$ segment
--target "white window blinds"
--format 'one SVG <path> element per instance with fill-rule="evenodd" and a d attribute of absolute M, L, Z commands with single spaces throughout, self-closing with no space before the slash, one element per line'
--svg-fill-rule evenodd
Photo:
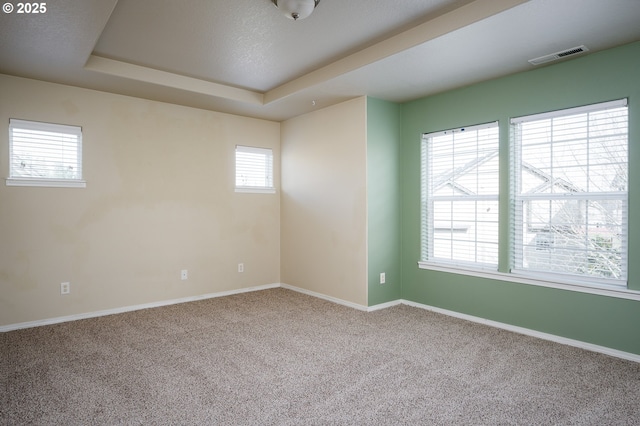
<path fill-rule="evenodd" d="M 86 184 L 82 180 L 82 131 L 80 127 L 11 119 L 9 129 L 10 169 L 7 185 L 46 186 L 83 186 Z"/>
<path fill-rule="evenodd" d="M 271 149 L 237 145 L 235 150 L 236 160 L 236 192 L 275 192 L 273 177 L 273 154 Z"/>
<path fill-rule="evenodd" d="M 512 119 L 513 144 L 512 149 L 512 198 L 514 203 L 512 211 L 513 270 L 535 275 L 558 274 L 571 281 L 599 282 L 609 284 L 626 285 L 627 240 L 628 124 L 626 99 L 601 104 Z"/>
<path fill-rule="evenodd" d="M 497 269 L 498 258 L 499 131 L 498 122 L 422 135 L 422 261 L 434 263 Z"/>

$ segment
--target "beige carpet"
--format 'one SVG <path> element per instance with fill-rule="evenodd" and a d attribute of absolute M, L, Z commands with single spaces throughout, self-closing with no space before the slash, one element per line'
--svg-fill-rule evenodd
<path fill-rule="evenodd" d="M 500 424 L 607 425 L 640 424 L 640 364 L 540 340 L 404 306 L 366 313 L 282 289 L 281 288 L 0 334 L 2 349 L 1 425 L 193 424 L 294 425 Z"/>

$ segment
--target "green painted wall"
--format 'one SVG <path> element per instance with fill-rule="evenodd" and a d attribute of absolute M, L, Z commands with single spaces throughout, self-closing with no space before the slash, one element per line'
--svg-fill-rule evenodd
<path fill-rule="evenodd" d="M 509 118 L 628 97 L 630 122 L 629 289 L 640 290 L 640 221 L 640 161 L 640 42 L 521 73 L 497 79 L 414 101 L 402 105 L 401 178 L 402 197 L 401 240 L 402 298 L 425 304 L 633 353 L 640 354 L 640 302 L 609 297 L 419 269 L 420 227 L 420 133 L 499 120 L 501 128 L 501 192 L 508 195 Z M 505 195 L 501 198 L 500 271 L 507 272 L 509 267 L 508 250 L 509 200 Z"/>
<path fill-rule="evenodd" d="M 400 255 L 400 207 L 401 203 L 400 192 L 400 134 L 401 106 L 393 103 L 371 98 L 367 98 L 367 184 L 368 270 L 368 306 L 401 299 Z M 380 272 L 386 273 L 386 284 L 380 284 Z"/>

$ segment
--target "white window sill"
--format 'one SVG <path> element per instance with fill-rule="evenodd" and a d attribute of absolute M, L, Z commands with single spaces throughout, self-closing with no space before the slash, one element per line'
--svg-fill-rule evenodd
<path fill-rule="evenodd" d="M 271 193 L 276 193 L 276 189 L 274 188 L 235 188 L 235 192 L 238 193 L 268 193 L 273 194 Z"/>
<path fill-rule="evenodd" d="M 615 286 L 609 286 L 601 284 L 590 284 L 563 282 L 549 280 L 531 277 L 525 275 L 514 273 L 505 273 L 496 271 L 484 270 L 476 270 L 447 266 L 437 265 L 429 262 L 419 261 L 418 265 L 420 269 L 424 269 L 490 279 L 510 282 L 579 292 L 598 295 L 613 297 L 624 299 L 640 301 L 640 291 L 631 290 L 626 288 Z"/>
<path fill-rule="evenodd" d="M 6 178 L 6 186 L 35 187 L 49 187 L 72 188 L 86 188 L 86 181 L 82 180 L 49 179 L 27 178 Z"/>

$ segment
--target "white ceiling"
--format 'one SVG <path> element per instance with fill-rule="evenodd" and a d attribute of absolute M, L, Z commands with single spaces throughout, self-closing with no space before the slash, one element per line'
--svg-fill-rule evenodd
<path fill-rule="evenodd" d="M 585 44 L 589 50 L 586 54 L 640 40 L 640 0 L 322 0 L 310 18 L 294 21 L 286 18 L 267 0 L 55 0 L 47 2 L 47 12 L 37 15 L 0 13 L 0 73 L 20 76 L 207 109 L 279 121 L 357 96 L 367 95 L 400 103 L 488 79 L 535 68 L 526 60 Z"/>

